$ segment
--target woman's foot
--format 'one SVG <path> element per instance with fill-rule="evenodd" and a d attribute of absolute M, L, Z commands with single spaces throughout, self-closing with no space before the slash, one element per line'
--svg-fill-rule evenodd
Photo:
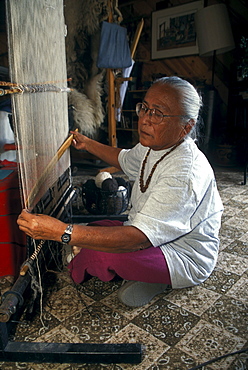
<path fill-rule="evenodd" d="M 169 285 L 165 284 L 147 283 L 135 281 L 129 281 L 122 285 L 118 292 L 118 297 L 121 302 L 126 305 L 132 307 L 140 307 L 148 303 L 157 295 L 171 288 Z"/>
<path fill-rule="evenodd" d="M 81 247 L 73 246 L 72 247 L 72 252 L 74 255 L 75 256 L 80 253 L 81 249 Z"/>
<path fill-rule="evenodd" d="M 72 246 L 71 251 L 71 252 L 67 257 L 67 263 L 70 263 L 73 258 L 81 251 L 81 248 L 76 246 Z"/>

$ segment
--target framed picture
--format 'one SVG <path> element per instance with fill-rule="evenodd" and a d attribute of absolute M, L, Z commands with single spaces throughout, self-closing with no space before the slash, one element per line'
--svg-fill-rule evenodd
<path fill-rule="evenodd" d="M 203 7 L 203 0 L 201 0 L 158 11 L 152 13 L 152 46 L 151 55 L 152 59 L 157 59 L 174 57 L 188 55 L 198 54 L 198 47 L 196 38 L 196 34 L 194 18 L 194 13 Z"/>

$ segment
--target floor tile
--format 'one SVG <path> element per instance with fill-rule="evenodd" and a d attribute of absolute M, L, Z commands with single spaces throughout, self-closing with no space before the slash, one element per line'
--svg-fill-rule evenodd
<path fill-rule="evenodd" d="M 148 332 L 137 326 L 131 323 L 130 323 L 118 333 L 115 337 L 108 341 L 112 343 L 140 343 L 144 346 L 143 353 L 143 359 L 142 363 L 136 365 L 122 364 L 120 368 L 128 370 L 128 369 L 143 370 L 148 369 L 152 363 L 156 362 L 156 360 L 160 357 L 162 353 L 166 352 L 170 347 L 158 338 L 156 338 Z"/>
<path fill-rule="evenodd" d="M 232 217 L 225 221 L 223 223 L 224 226 L 228 225 L 229 226 L 237 228 L 246 232 L 248 228 L 248 220 L 237 216 L 236 217 Z"/>
<path fill-rule="evenodd" d="M 197 316 L 186 310 L 164 299 L 160 299 L 152 305 L 150 306 L 139 315 L 132 320 L 132 322 L 150 334 L 166 343 L 167 345 L 172 346 L 176 344 L 199 320 Z"/>
<path fill-rule="evenodd" d="M 248 276 L 243 275 L 228 291 L 226 294 L 226 295 L 242 301 L 242 302 L 246 302 L 248 305 Z"/>
<path fill-rule="evenodd" d="M 203 320 L 202 320 L 188 333 L 187 333 L 175 347 L 179 348 L 189 355 L 193 357 L 198 363 L 201 363 L 220 356 L 229 353 L 242 349 L 245 344 L 245 340 L 239 337 L 234 335 L 227 331 L 221 328 L 211 324 Z M 227 369 L 229 365 L 233 362 L 233 357 L 228 357 L 218 362 L 211 364 L 210 368 L 218 370 L 221 369 Z"/>
<path fill-rule="evenodd" d="M 202 316 L 203 319 L 215 325 L 228 331 L 233 334 L 244 338 L 245 339 L 247 338 L 248 320 L 247 310 L 247 306 L 244 301 L 239 300 L 235 299 L 230 300 L 228 296 L 224 296 L 216 301 Z"/>
<path fill-rule="evenodd" d="M 192 313 L 199 316 L 203 314 L 220 296 L 219 294 L 210 290 L 206 289 L 202 286 L 195 286 L 195 287 L 177 290 L 173 290 L 165 299 Z"/>
<path fill-rule="evenodd" d="M 95 302 L 86 295 L 79 292 L 75 287 L 69 285 L 51 295 L 49 301 L 49 306 L 51 314 L 55 317 L 61 322 L 74 313 L 79 312 L 77 311 Z"/>
<path fill-rule="evenodd" d="M 216 267 L 213 272 L 210 276 L 202 285 L 204 287 L 210 290 L 212 290 L 220 294 L 225 294 L 240 278 L 240 276 L 229 271 L 222 270 L 217 267 Z"/>
<path fill-rule="evenodd" d="M 79 310 L 64 321 L 64 326 L 73 334 L 78 336 L 81 342 L 86 343 L 102 343 L 108 340 L 124 327 L 124 326 L 128 324 L 128 320 L 113 308 L 108 307 L 101 302 L 96 302 L 87 308 L 88 309 Z"/>
<path fill-rule="evenodd" d="M 219 257 L 217 263 L 217 268 L 227 271 L 228 271 L 241 275 L 247 270 L 248 262 L 248 258 L 241 257 L 234 255 L 230 253 L 227 253 L 224 251 L 219 254 Z"/>

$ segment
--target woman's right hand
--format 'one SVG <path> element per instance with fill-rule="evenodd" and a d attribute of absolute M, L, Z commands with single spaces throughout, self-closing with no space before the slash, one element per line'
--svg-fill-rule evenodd
<path fill-rule="evenodd" d="M 69 133 L 73 134 L 72 146 L 79 150 L 87 150 L 86 146 L 87 143 L 90 139 L 84 135 L 83 135 L 76 131 L 72 131 Z"/>
<path fill-rule="evenodd" d="M 97 157 L 111 166 L 113 166 L 119 169 L 121 169 L 118 159 L 118 156 L 121 150 L 120 148 L 112 147 L 112 146 L 100 143 L 99 142 L 79 133 L 76 131 L 72 131 L 69 133 L 73 134 L 72 146 L 73 146 L 77 149 L 81 150 L 85 150 L 91 154 Z"/>

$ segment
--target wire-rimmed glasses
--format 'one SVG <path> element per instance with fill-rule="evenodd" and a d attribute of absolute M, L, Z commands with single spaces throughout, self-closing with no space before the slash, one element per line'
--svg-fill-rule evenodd
<path fill-rule="evenodd" d="M 164 117 L 186 117 L 183 115 L 166 115 L 162 112 L 156 108 L 151 108 L 147 107 L 147 105 L 141 102 L 136 104 L 136 113 L 139 118 L 142 118 L 145 114 L 149 112 L 149 115 L 151 118 L 152 123 L 157 124 L 157 125 L 161 123 L 162 122 Z"/>

